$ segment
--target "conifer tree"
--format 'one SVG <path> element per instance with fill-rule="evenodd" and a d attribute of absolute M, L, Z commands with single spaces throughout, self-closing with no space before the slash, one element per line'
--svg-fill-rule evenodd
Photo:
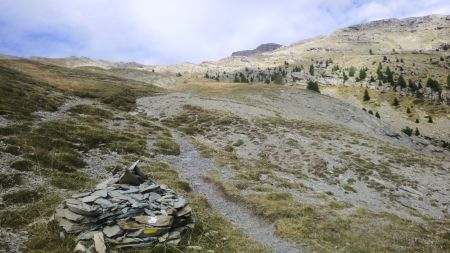
<path fill-rule="evenodd" d="M 363 101 L 369 101 L 370 99 L 370 98 L 367 88 L 366 88 L 364 92 L 363 99 Z"/>
<path fill-rule="evenodd" d="M 417 127 L 415 129 L 415 136 L 419 136 L 420 134 L 420 133 Z"/>
<path fill-rule="evenodd" d="M 394 100 L 392 104 L 394 106 L 399 106 L 399 102 L 397 98 L 394 98 Z"/>
<path fill-rule="evenodd" d="M 404 76 L 400 75 L 397 80 L 397 85 L 401 87 L 402 88 L 406 88 L 407 86 L 406 82 L 403 77 Z"/>
<path fill-rule="evenodd" d="M 307 89 L 320 93 L 319 87 L 317 82 L 310 80 L 309 82 L 308 80 Z"/>

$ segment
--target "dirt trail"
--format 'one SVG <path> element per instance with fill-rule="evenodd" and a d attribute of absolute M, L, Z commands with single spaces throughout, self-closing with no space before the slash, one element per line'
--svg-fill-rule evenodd
<path fill-rule="evenodd" d="M 212 169 L 218 170 L 220 173 L 227 174 L 227 171 L 217 166 L 210 160 L 201 156 L 194 146 L 177 133 L 173 132 L 172 135 L 181 148 L 181 154 L 178 156 L 161 155 L 157 157 L 158 160 L 167 164 L 176 169 L 183 178 L 189 180 L 194 191 L 204 194 L 212 208 L 213 208 L 227 218 L 232 224 L 236 226 L 253 240 L 257 241 L 273 252 L 285 253 L 304 252 L 306 251 L 291 243 L 281 240 L 274 235 L 274 229 L 272 225 L 259 219 L 249 210 L 233 202 L 228 201 L 214 186 L 204 181 L 203 178 L 209 175 L 207 170 Z"/>

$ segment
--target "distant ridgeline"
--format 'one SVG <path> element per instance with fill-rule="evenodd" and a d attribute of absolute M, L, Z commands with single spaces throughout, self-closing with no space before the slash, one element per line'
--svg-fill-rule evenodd
<path fill-rule="evenodd" d="M 282 47 L 282 45 L 274 43 L 265 43 L 267 44 L 262 44 L 255 49 L 251 50 L 246 50 L 234 52 L 233 51 L 232 56 L 248 56 L 256 54 L 258 54 L 266 52 L 270 52 Z"/>

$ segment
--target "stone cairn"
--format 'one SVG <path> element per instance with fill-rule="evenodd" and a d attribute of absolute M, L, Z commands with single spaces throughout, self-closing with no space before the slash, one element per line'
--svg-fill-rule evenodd
<path fill-rule="evenodd" d="M 175 192 L 164 185 L 158 185 L 146 177 L 137 167 L 138 161 L 129 168 L 96 186 L 95 190 L 74 195 L 70 198 L 65 200 L 62 205 L 56 211 L 55 218 L 66 234 L 77 234 L 75 252 L 94 252 L 103 253 L 107 252 L 107 244 L 119 248 L 144 248 L 160 243 L 167 243 L 178 244 L 183 231 L 194 226 L 191 209 L 184 198 L 177 196 Z"/>

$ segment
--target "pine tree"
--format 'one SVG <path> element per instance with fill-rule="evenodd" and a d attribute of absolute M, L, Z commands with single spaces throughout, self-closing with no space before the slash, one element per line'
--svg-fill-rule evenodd
<path fill-rule="evenodd" d="M 355 75 L 356 69 L 354 66 L 351 66 L 349 70 L 349 76 L 352 77 Z"/>
<path fill-rule="evenodd" d="M 308 81 L 307 85 L 307 89 L 310 90 L 320 93 L 319 87 L 317 82 L 311 80 L 309 81 Z"/>
<path fill-rule="evenodd" d="M 363 99 L 363 101 L 369 101 L 370 99 L 370 98 L 367 88 L 366 88 L 364 92 Z"/>
<path fill-rule="evenodd" d="M 416 123 L 418 124 L 419 123 L 419 119 L 417 118 L 415 122 Z"/>
<path fill-rule="evenodd" d="M 420 133 L 417 127 L 415 129 L 415 136 L 419 136 L 420 134 Z"/>
<path fill-rule="evenodd" d="M 427 82 L 426 87 L 430 87 L 432 91 L 439 92 L 442 90 L 442 89 L 439 83 L 437 83 L 439 82 L 430 78 L 428 78 Z"/>
<path fill-rule="evenodd" d="M 371 76 L 369 82 L 371 83 L 375 82 L 375 80 L 373 76 Z"/>
<path fill-rule="evenodd" d="M 366 69 L 365 68 L 361 68 L 363 69 L 360 69 L 359 76 L 359 78 L 361 81 L 365 79 L 367 75 L 366 73 Z"/>
<path fill-rule="evenodd" d="M 399 106 L 399 102 L 397 98 L 394 98 L 394 100 L 392 104 L 394 106 Z"/>
<path fill-rule="evenodd" d="M 448 74 L 447 79 L 447 88 L 450 89 L 450 74 Z"/>
<path fill-rule="evenodd" d="M 380 116 L 378 112 L 376 112 L 375 117 L 380 118 Z"/>
<path fill-rule="evenodd" d="M 428 123 L 433 123 L 433 121 L 431 116 L 428 116 Z"/>
<path fill-rule="evenodd" d="M 384 80 L 384 76 L 382 72 L 382 66 L 381 62 L 380 62 L 377 69 L 377 76 L 378 80 L 382 81 Z"/>
<path fill-rule="evenodd" d="M 233 82 L 235 83 L 239 83 L 240 81 L 240 80 L 237 74 L 235 74 Z"/>
<path fill-rule="evenodd" d="M 409 107 L 408 106 L 406 111 L 409 115 L 411 112 L 411 111 Z"/>
<path fill-rule="evenodd" d="M 417 86 L 410 78 L 408 82 L 409 83 L 408 86 L 411 91 L 414 92 L 419 88 Z"/>
<path fill-rule="evenodd" d="M 397 80 L 397 85 L 401 87 L 402 88 L 406 88 L 407 86 L 406 82 L 403 77 L 404 76 L 400 75 Z"/>
<path fill-rule="evenodd" d="M 311 63 L 309 71 L 310 75 L 314 76 L 314 65 L 312 64 Z"/>
<path fill-rule="evenodd" d="M 369 49 L 369 54 L 372 55 L 373 55 L 373 53 L 372 49 Z"/>

